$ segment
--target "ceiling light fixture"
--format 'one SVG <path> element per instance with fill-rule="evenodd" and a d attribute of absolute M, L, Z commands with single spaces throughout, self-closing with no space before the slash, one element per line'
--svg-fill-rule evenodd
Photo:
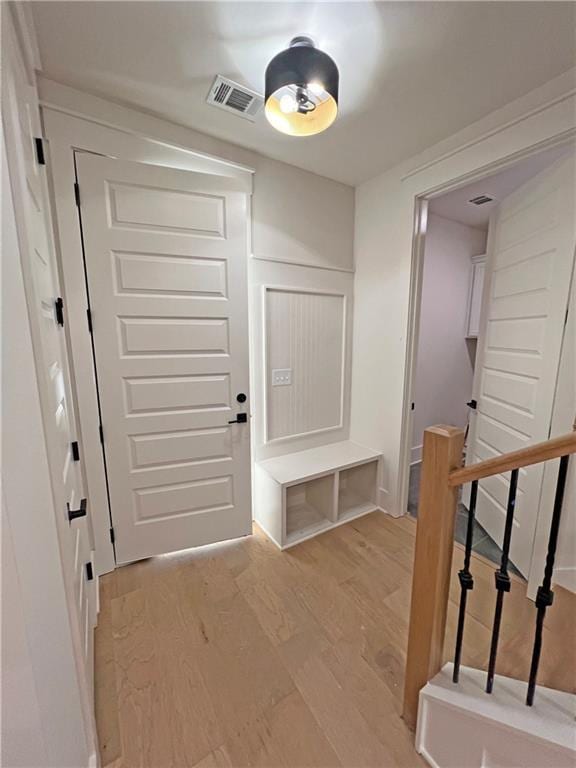
<path fill-rule="evenodd" d="M 336 118 L 338 110 L 338 97 L 339 75 L 337 66 L 328 55 L 316 48 L 312 39 L 306 36 L 300 36 L 292 39 L 288 48 L 275 56 L 268 65 L 265 76 L 265 113 L 270 124 L 280 132 L 295 136 L 309 136 L 322 132 L 330 126 Z"/>

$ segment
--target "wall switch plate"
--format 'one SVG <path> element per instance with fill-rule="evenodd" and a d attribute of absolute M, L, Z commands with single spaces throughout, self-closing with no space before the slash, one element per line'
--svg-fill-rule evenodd
<path fill-rule="evenodd" d="M 272 369 L 272 386 L 288 386 L 292 384 L 292 369 Z"/>

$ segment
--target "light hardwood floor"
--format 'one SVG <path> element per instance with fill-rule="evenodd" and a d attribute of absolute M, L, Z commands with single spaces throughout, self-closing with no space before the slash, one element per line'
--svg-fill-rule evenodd
<path fill-rule="evenodd" d="M 151 559 L 123 567 L 101 579 L 101 611 L 96 636 L 96 708 L 102 763 L 117 768 L 236 768 L 250 766 L 297 768 L 326 766 L 411 768 L 425 764 L 413 750 L 413 736 L 400 717 L 415 525 L 411 518 L 394 519 L 375 512 L 285 552 L 278 551 L 257 528 L 253 537 L 194 551 Z M 535 608 L 524 597 L 524 583 L 514 578 L 512 592 L 506 596 L 499 673 L 526 676 Z M 471 596 L 463 663 L 484 667 L 493 612 L 493 566 L 475 556 L 473 566 L 477 586 Z M 575 619 L 555 603 L 544 639 L 543 678 L 556 687 L 573 687 Z M 456 544 L 446 649 L 451 658 L 458 594 L 456 574 L 463 554 Z"/>

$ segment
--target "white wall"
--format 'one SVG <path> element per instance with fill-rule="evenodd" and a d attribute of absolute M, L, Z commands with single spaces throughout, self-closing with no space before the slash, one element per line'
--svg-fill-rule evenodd
<path fill-rule="evenodd" d="M 383 452 L 385 468 L 380 504 L 392 514 L 404 514 L 406 479 L 402 469 L 408 461 L 410 441 L 402 442 L 403 409 L 411 394 L 409 387 L 405 390 L 409 342 L 411 280 L 415 280 L 412 265 L 415 196 L 436 191 L 443 186 L 458 180 L 463 183 L 472 182 L 483 169 L 495 171 L 507 161 L 519 159 L 532 148 L 555 137 L 567 138 L 576 134 L 576 101 L 573 70 L 519 99 L 417 157 L 359 186 L 356 196 L 355 254 L 356 273 L 351 425 L 351 437 L 358 442 Z"/>
<path fill-rule="evenodd" d="M 22 596 L 17 572 L 15 555 L 6 502 L 2 496 L 1 524 L 2 528 L 1 547 L 1 599 L 2 609 L 1 664 L 2 684 L 0 690 L 0 732 L 2 736 L 0 747 L 0 764 L 8 768 L 33 767 L 43 768 L 49 763 L 44 740 L 38 701 L 36 694 L 33 670 L 27 639 L 25 619 L 22 607 Z"/>
<path fill-rule="evenodd" d="M 558 436 L 569 432 L 576 427 L 576 286 L 573 278 L 568 315 L 560 363 L 558 382 L 553 411 L 551 436 Z M 570 461 L 564 499 L 554 571 L 553 582 L 576 593 L 576 458 L 574 454 Z M 558 461 L 553 461 L 546 464 L 534 549 L 534 557 L 541 564 L 543 563 L 547 547 L 558 472 Z M 530 574 L 529 587 L 533 593 L 542 582 L 543 570 L 541 565 Z"/>
<path fill-rule="evenodd" d="M 93 754 L 92 736 L 83 717 L 82 698 L 75 661 L 75 650 L 59 545 L 34 358 L 5 149 L 2 139 L 2 328 L 18 329 L 17 333 L 4 333 L 2 339 L 2 668 L 0 675 L 2 700 L 2 766 L 52 766 L 76 768 L 87 765 Z"/>
<path fill-rule="evenodd" d="M 558 386 L 552 420 L 552 436 L 564 434 L 576 428 L 576 287 L 573 279 L 569 312 L 560 364 Z M 554 574 L 554 582 L 576 593 L 576 459 L 574 455 L 570 461 L 559 535 L 559 542 Z M 548 470 L 556 480 L 555 466 L 553 465 Z"/>
<path fill-rule="evenodd" d="M 448 424 L 464 428 L 467 422 L 468 410 L 466 403 L 472 396 L 475 342 L 465 340 L 472 266 L 471 257 L 485 253 L 487 232 L 432 214 L 428 217 L 425 243 L 416 371 L 413 394 L 414 409 L 411 461 L 420 460 L 424 429 L 435 424 Z"/>
<path fill-rule="evenodd" d="M 253 209 L 252 254 L 257 257 L 349 270 L 353 268 L 354 188 L 347 185 L 313 174 L 201 133 L 54 82 L 39 76 L 38 86 L 41 103 L 73 115 L 88 116 L 92 123 L 120 128 L 125 135 L 154 138 L 181 150 L 182 159 L 177 159 L 178 152 L 173 152 L 173 164 L 179 167 L 190 167 L 192 152 L 198 171 L 229 173 L 245 170 L 254 172 Z M 224 166 L 222 160 L 234 165 Z M 215 161 L 221 170 L 215 170 Z"/>
<path fill-rule="evenodd" d="M 203 172 L 231 175 L 244 179 L 247 191 L 252 191 L 252 228 L 249 249 L 250 327 L 251 341 L 251 404 L 254 457 L 258 459 L 349 437 L 349 403 L 352 343 L 354 190 L 346 185 L 303 171 L 194 131 L 40 77 L 38 82 L 45 129 L 48 140 L 49 171 L 53 181 L 60 256 L 63 268 L 63 291 L 70 322 L 67 327 L 73 356 L 74 379 L 84 384 L 77 391 L 81 446 L 86 457 L 88 490 L 93 512 L 97 573 L 105 573 L 115 566 L 110 542 L 105 482 L 98 439 L 98 412 L 89 347 L 85 344 L 85 315 L 86 303 L 81 255 L 82 247 L 73 195 L 74 173 L 72 149 L 76 148 L 133 161 L 153 163 Z M 265 437 L 265 393 L 269 370 L 265 370 L 264 340 L 267 334 L 263 298 L 264 286 L 334 292 L 345 297 L 346 306 L 342 377 L 344 393 L 342 424 L 329 431 L 269 443 Z M 306 379 L 307 371 L 300 369 L 299 376 Z M 313 399 L 305 407 L 314 408 Z M 304 423 L 309 416 L 300 414 Z"/>
<path fill-rule="evenodd" d="M 48 755 L 42 729 L 40 709 L 35 687 L 33 663 L 28 643 L 23 595 L 17 570 L 16 557 L 7 500 L 2 490 L 1 505 L 1 570 L 0 579 L 1 591 L 0 604 L 2 608 L 1 624 L 0 695 L 0 764 L 12 768 L 48 765 Z M 8 181 L 4 143 L 2 140 L 2 292 L 8 289 L 11 274 L 18 274 L 8 270 L 7 260 L 18 261 L 18 251 L 15 219 Z M 7 363 L 7 353 L 2 345 L 2 365 Z M 3 429 L 2 451 L 10 450 L 5 442 Z M 6 401 L 3 395 L 3 421 L 7 416 L 5 411 Z M 2 377 L 4 385 L 6 373 L 3 369 Z"/>
<path fill-rule="evenodd" d="M 255 169 L 252 209 L 252 257 L 249 272 L 249 287 L 251 295 L 252 393 L 252 421 L 254 458 L 258 460 L 349 438 L 349 394 L 351 374 L 353 279 L 354 190 L 350 187 L 257 155 L 252 161 Z M 338 344 L 332 331 L 316 323 L 303 327 L 295 304 L 280 317 L 271 315 L 264 291 L 267 286 L 286 289 L 307 302 L 305 291 L 331 292 L 340 298 L 343 324 Z M 284 357 L 294 369 L 294 384 L 281 390 L 270 386 L 271 372 Z M 319 403 L 324 407 L 343 389 L 341 418 L 337 418 L 332 407 L 324 422 L 332 421 L 333 429 L 319 431 L 315 429 Z M 319 359 L 309 353 L 320 346 L 325 352 L 325 371 L 319 371 Z M 308 384 L 308 388 L 298 390 L 298 382 Z M 274 349 L 274 355 L 266 355 L 265 349 Z M 279 440 L 275 440 L 283 431 L 286 436 Z"/>
<path fill-rule="evenodd" d="M 2 489 L 1 506 L 2 552 L 0 562 L 1 572 L 0 576 L 2 616 L 0 675 L 2 682 L 0 686 L 0 764 L 14 768 L 21 766 L 48 766 L 48 755 L 42 731 L 42 721 L 35 685 L 33 664 L 28 643 L 23 597 L 19 579 L 7 501 Z M 2 291 L 7 290 L 10 279 L 6 260 L 11 258 L 16 262 L 18 257 L 18 247 L 14 214 L 7 173 L 5 149 L 2 140 Z M 3 364 L 6 359 L 3 346 L 2 351 Z M 3 439 L 2 450 L 8 448 Z M 4 396 L 1 404 L 5 406 Z"/>
<path fill-rule="evenodd" d="M 253 200 L 253 235 L 252 252 L 254 256 L 337 269 L 353 270 L 354 191 L 352 187 L 331 180 L 261 156 L 255 156 L 252 163 L 255 170 Z"/>
<path fill-rule="evenodd" d="M 558 385 L 552 421 L 552 435 L 560 435 L 570 431 L 571 427 L 576 430 L 576 288 L 573 277 L 569 314 L 560 365 Z M 559 542 L 554 575 L 555 582 L 576 593 L 576 457 L 572 456 L 570 463 L 559 536 Z M 555 466 L 550 471 L 554 473 Z"/>

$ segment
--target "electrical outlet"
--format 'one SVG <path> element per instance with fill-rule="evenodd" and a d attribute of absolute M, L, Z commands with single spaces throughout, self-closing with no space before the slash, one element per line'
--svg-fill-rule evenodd
<path fill-rule="evenodd" d="M 292 369 L 273 369 L 272 372 L 272 386 L 288 386 L 292 384 Z"/>

